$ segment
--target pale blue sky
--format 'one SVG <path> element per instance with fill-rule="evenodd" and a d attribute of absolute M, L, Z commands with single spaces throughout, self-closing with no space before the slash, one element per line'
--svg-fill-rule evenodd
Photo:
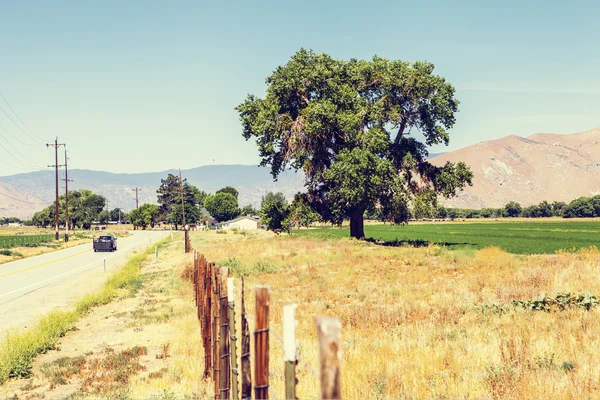
<path fill-rule="evenodd" d="M 235 107 L 249 93 L 264 95 L 266 77 L 302 46 L 343 58 L 371 58 L 374 54 L 393 59 L 432 61 L 438 73 L 456 86 L 461 106 L 448 148 L 434 148 L 434 152 L 451 150 L 511 134 L 526 136 L 538 132 L 572 133 L 600 126 L 600 7 L 598 1 L 453 1 L 441 2 L 396 1 L 362 2 L 352 1 L 252 2 L 152 1 L 0 1 L 0 89 L 19 116 L 36 135 L 50 142 L 57 134 L 61 142 L 67 142 L 73 167 L 121 172 L 157 171 L 172 168 L 189 168 L 209 164 L 256 164 L 258 160 L 255 144 L 243 140 Z M 53 154 L 38 141 L 28 138 L 0 111 L 0 125 L 24 144 L 0 129 L 0 141 L 17 159 L 0 146 L 0 176 L 29 171 L 53 163 Z M 0 97 L 0 104 L 10 115 L 10 110 Z"/>

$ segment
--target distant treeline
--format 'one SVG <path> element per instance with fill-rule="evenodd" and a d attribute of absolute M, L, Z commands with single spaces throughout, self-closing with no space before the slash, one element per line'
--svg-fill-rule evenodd
<path fill-rule="evenodd" d="M 468 209 L 439 207 L 433 217 L 438 218 L 485 218 L 518 217 L 532 218 L 547 217 L 582 218 L 600 217 L 600 195 L 596 195 L 592 197 L 581 197 L 574 200 L 569 203 L 561 202 L 551 202 L 543 201 L 537 205 L 533 205 L 526 207 L 522 207 L 518 202 L 512 201 L 501 208 Z"/>

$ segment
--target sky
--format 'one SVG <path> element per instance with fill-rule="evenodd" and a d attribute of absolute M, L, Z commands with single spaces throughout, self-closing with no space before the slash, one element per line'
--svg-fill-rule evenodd
<path fill-rule="evenodd" d="M 264 79 L 302 47 L 343 59 L 356 58 L 370 59 L 373 55 L 409 61 L 426 60 L 436 64 L 435 72 L 457 87 L 456 96 L 461 103 L 455 126 L 450 131 L 450 146 L 435 146 L 431 152 L 449 151 L 509 135 L 528 136 L 537 132 L 572 133 L 600 127 L 600 25 L 597 21 L 599 1 L 375 1 L 229 1 L 225 2 L 183 1 L 24 1 L 2 1 L 0 17 L 0 93 L 0 153 L 0 176 L 43 169 L 54 163 L 53 150 L 44 145 L 57 138 L 68 146 L 70 167 L 126 173 L 158 171 L 214 164 L 257 164 L 259 159 L 255 143 L 243 140 L 238 115 L 234 109 L 250 93 L 263 97 L 266 87 Z"/>

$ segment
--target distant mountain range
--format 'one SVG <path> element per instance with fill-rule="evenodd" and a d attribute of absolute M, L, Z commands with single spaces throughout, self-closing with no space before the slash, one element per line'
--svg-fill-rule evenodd
<path fill-rule="evenodd" d="M 579 196 L 589 196 L 600 193 L 600 128 L 571 135 L 547 134 L 540 133 L 527 137 L 509 136 L 496 140 L 484 142 L 448 153 L 432 154 L 429 159 L 433 164 L 442 165 L 448 161 L 463 161 L 471 166 L 474 175 L 473 186 L 467 188 L 456 197 L 442 203 L 447 206 L 467 208 L 499 207 L 513 200 L 525 205 L 536 204 L 543 200 L 567 202 Z M 270 191 L 281 191 L 288 199 L 303 188 L 304 174 L 285 171 L 274 183 L 269 168 L 245 165 L 215 165 L 182 170 L 182 174 L 190 183 L 207 192 L 213 192 L 227 185 L 237 188 L 240 193 L 240 205 L 252 204 L 258 206 L 263 195 Z M 140 188 L 139 203 L 156 203 L 156 191 L 160 184 L 160 180 L 170 173 L 178 174 L 178 170 L 131 174 L 117 174 L 107 172 L 75 169 L 69 171 L 70 189 L 89 189 L 108 198 L 110 208 L 119 207 L 127 211 L 135 207 L 135 194 L 131 189 Z M 0 196 L 0 217 L 9 216 L 27 218 L 54 201 L 54 171 L 40 171 L 29 173 L 0 177 L 0 192 L 19 200 L 13 200 L 5 196 Z"/>
<path fill-rule="evenodd" d="M 245 165 L 215 165 L 182 170 L 182 175 L 190 183 L 207 192 L 213 192 L 225 186 L 233 186 L 240 192 L 239 201 L 241 206 L 249 204 L 259 206 L 263 195 L 270 191 L 281 191 L 288 199 L 303 188 L 303 174 L 286 171 L 280 175 L 277 181 L 273 181 L 269 168 Z M 158 172 L 129 174 L 119 174 L 90 170 L 74 169 L 69 171 L 69 178 L 74 181 L 69 183 L 69 190 L 89 189 L 106 197 L 109 203 L 109 208 L 119 207 L 127 211 L 135 208 L 135 195 L 134 188 L 139 188 L 139 203 L 156 203 L 157 197 L 156 191 L 160 185 L 160 181 L 170 173 L 178 175 L 178 170 L 170 170 Z M 55 195 L 55 184 L 54 171 L 40 171 L 3 177 L 0 177 L 0 192 L 19 200 L 15 200 L 0 195 L 0 216 L 16 216 L 22 218 L 28 218 L 54 201 Z M 60 195 L 64 193 L 64 182 L 61 181 Z M 60 178 L 64 178 L 64 173 L 60 171 Z"/>

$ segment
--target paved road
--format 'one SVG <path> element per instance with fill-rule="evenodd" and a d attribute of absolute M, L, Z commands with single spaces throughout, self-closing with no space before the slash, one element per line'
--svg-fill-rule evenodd
<path fill-rule="evenodd" d="M 81 245 L 58 251 L 16 261 L 0 265 L 0 336 L 8 329 L 17 328 L 24 328 L 32 324 L 49 310 L 66 309 L 76 300 L 87 293 L 100 287 L 111 273 L 125 264 L 126 258 L 135 250 L 140 251 L 166 236 L 168 232 L 135 231 L 131 236 L 118 239 L 118 250 L 114 252 L 93 252 L 91 243 Z M 106 262 L 106 273 L 103 267 Z"/>

